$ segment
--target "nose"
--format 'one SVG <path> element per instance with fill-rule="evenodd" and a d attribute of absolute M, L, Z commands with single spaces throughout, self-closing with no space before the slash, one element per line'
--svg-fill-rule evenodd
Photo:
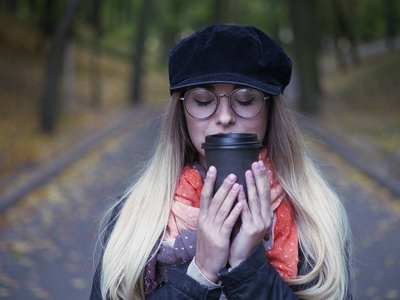
<path fill-rule="evenodd" d="M 219 95 L 219 103 L 216 113 L 215 111 L 216 123 L 219 125 L 226 127 L 230 126 L 236 123 L 236 116 L 231 107 L 229 101 L 229 96 L 225 94 L 221 94 L 223 95 Z"/>

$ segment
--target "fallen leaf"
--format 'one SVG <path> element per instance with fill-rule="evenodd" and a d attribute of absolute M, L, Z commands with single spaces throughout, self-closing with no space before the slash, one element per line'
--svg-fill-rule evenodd
<path fill-rule="evenodd" d="M 0 287 L 0 297 L 5 298 L 11 298 L 12 294 L 11 294 L 10 290 L 2 287 Z"/>
<path fill-rule="evenodd" d="M 391 289 L 387 291 L 385 295 L 385 298 L 390 299 L 399 299 L 400 294 L 399 291 L 400 290 L 395 289 Z"/>
<path fill-rule="evenodd" d="M 75 278 L 73 279 L 72 279 L 71 283 L 73 288 L 76 289 L 84 289 L 86 288 L 86 284 L 84 280 L 85 279 L 79 278 Z"/>

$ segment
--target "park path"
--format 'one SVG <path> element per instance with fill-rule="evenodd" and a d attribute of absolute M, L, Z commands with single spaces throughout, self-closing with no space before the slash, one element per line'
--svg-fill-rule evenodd
<path fill-rule="evenodd" d="M 332 152 L 322 143 L 317 140 L 310 141 L 324 174 L 344 200 L 346 209 L 348 213 L 354 239 L 354 262 L 355 266 L 352 272 L 355 279 L 355 298 L 360 300 L 369 299 L 377 300 L 386 299 L 400 299 L 400 288 L 399 284 L 400 276 L 400 199 L 394 197 L 389 191 L 342 159 L 342 155 Z"/>
<path fill-rule="evenodd" d="M 129 179 L 148 156 L 156 134 L 158 122 L 154 111 L 142 109 L 135 115 L 136 119 L 131 125 L 116 133 L 59 174 L 21 199 L 17 204 L 4 211 L 0 216 L 0 299 L 53 299 L 57 300 L 76 299 L 88 299 L 94 270 L 93 267 L 97 260 L 94 253 L 97 231 L 102 214 L 116 196 L 125 190 L 129 183 Z"/>
<path fill-rule="evenodd" d="M 143 109 L 136 116 L 137 120 L 130 126 L 108 138 L 93 150 L 46 183 L 32 191 L 13 206 L 1 213 L 0 218 L 0 299 L 88 299 L 95 265 L 98 257 L 94 254 L 98 226 L 103 212 L 126 187 L 131 176 L 147 158 L 157 132 L 159 124 L 154 111 Z M 310 146 L 316 149 L 322 169 L 345 200 L 353 230 L 356 248 L 356 299 L 400 299 L 400 292 L 398 284 L 400 277 L 400 213 L 398 207 L 388 193 L 372 181 L 365 178 L 318 142 L 314 141 Z"/>

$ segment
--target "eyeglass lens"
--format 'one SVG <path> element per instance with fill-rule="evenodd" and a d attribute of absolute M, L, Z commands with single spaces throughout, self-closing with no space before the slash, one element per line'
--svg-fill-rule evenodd
<path fill-rule="evenodd" d="M 209 90 L 204 88 L 197 88 L 189 91 L 185 94 L 184 101 L 185 109 L 193 118 L 204 119 L 209 117 L 216 111 L 218 103 L 217 96 L 216 94 Z M 230 102 L 232 110 L 239 116 L 245 118 L 250 118 L 254 117 L 260 113 L 264 105 L 264 96 L 260 91 L 250 88 L 242 88 L 234 91 L 230 96 Z"/>

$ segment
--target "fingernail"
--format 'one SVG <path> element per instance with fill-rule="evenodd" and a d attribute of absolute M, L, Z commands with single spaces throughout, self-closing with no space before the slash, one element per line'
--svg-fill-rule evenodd
<path fill-rule="evenodd" d="M 239 184 L 237 183 L 235 183 L 232 188 L 233 191 L 237 191 L 239 188 Z"/>
<path fill-rule="evenodd" d="M 208 169 L 207 175 L 213 176 L 215 174 L 216 170 L 216 168 L 214 166 L 210 166 L 209 171 Z"/>
<path fill-rule="evenodd" d="M 257 170 L 261 169 L 260 168 L 260 166 L 258 162 L 255 162 L 253 165 L 253 167 Z"/>
<path fill-rule="evenodd" d="M 236 176 L 234 174 L 230 174 L 228 177 L 228 181 L 231 183 L 234 183 L 236 180 Z"/>
<path fill-rule="evenodd" d="M 246 174 L 245 174 L 249 179 L 253 179 L 254 178 L 253 174 L 251 170 L 246 171 Z"/>
<path fill-rule="evenodd" d="M 264 162 L 263 161 L 259 161 L 258 163 L 259 165 L 259 169 L 264 170 L 265 170 Z"/>

